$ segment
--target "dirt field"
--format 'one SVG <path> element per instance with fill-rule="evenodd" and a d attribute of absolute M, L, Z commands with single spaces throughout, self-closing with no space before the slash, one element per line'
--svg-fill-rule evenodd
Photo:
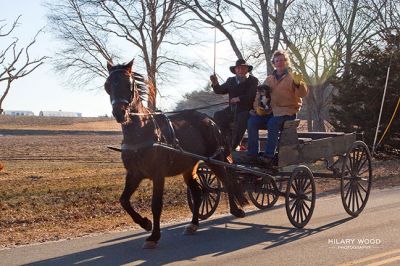
<path fill-rule="evenodd" d="M 20 135 L 16 136 L 0 135 L 0 162 L 4 167 L 0 172 L 0 247 L 4 247 L 74 237 L 113 230 L 126 230 L 136 227 L 120 206 L 118 200 L 124 184 L 124 170 L 120 161 L 119 153 L 106 149 L 107 145 L 118 146 L 121 140 L 118 124 L 112 119 L 63 119 L 33 117 L 15 118 L 0 116 L 0 129 L 37 129 L 115 131 L 115 134 L 94 134 Z M 191 216 L 186 201 L 186 190 L 181 177 L 167 178 L 164 200 L 165 206 L 162 217 L 163 223 L 179 220 L 189 220 Z M 399 184 L 400 160 L 374 162 L 375 188 Z M 132 202 L 135 208 L 150 218 L 151 184 L 145 180 L 134 195 Z M 318 182 L 318 192 L 329 191 L 337 191 L 338 181 L 322 181 Z M 217 212 L 223 213 L 227 212 L 223 198 Z"/>

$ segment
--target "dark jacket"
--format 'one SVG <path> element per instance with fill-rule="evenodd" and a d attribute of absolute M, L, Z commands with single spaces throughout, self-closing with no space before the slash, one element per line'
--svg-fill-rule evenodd
<path fill-rule="evenodd" d="M 212 86 L 213 90 L 216 94 L 229 94 L 229 99 L 236 97 L 239 97 L 240 101 L 237 105 L 238 111 L 240 112 L 244 111 L 248 111 L 252 109 L 254 100 L 256 95 L 257 87 L 259 83 L 258 79 L 251 75 L 244 82 L 237 84 L 236 77 L 229 77 L 224 84 L 219 84 Z"/>

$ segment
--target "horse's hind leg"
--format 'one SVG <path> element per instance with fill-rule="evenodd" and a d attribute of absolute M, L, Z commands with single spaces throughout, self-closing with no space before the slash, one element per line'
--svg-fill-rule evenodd
<path fill-rule="evenodd" d="M 193 175 L 192 171 L 183 174 L 184 179 L 190 191 L 192 198 L 193 202 L 192 219 L 191 224 L 188 225 L 185 229 L 184 234 L 186 235 L 190 235 L 194 234 L 197 230 L 199 225 L 199 210 L 201 202 L 201 190 L 198 184 L 194 178 Z"/>
<path fill-rule="evenodd" d="M 236 217 L 241 218 L 245 217 L 245 213 L 242 209 L 238 207 L 237 203 L 243 205 L 247 203 L 247 201 L 244 196 L 243 191 L 240 187 L 236 180 L 233 180 L 234 177 L 233 174 L 228 174 L 228 171 L 223 167 L 218 165 L 208 164 L 210 168 L 214 173 L 223 183 L 227 190 L 230 210 L 230 213 Z"/>
<path fill-rule="evenodd" d="M 156 245 L 161 236 L 160 231 L 160 219 L 162 210 L 163 202 L 163 195 L 165 178 L 160 176 L 156 177 L 153 177 L 153 187 L 152 204 L 153 222 L 154 226 L 153 227 L 152 234 L 147 238 L 143 248 L 154 248 Z"/>
<path fill-rule="evenodd" d="M 137 177 L 129 173 L 127 173 L 126 177 L 125 186 L 124 190 L 120 198 L 120 203 L 125 210 L 131 217 L 135 223 L 139 224 L 141 227 L 147 231 L 150 231 L 152 228 L 152 224 L 150 220 L 146 218 L 144 218 L 134 210 L 130 203 L 130 199 L 132 195 L 139 185 L 143 178 L 141 177 Z"/>

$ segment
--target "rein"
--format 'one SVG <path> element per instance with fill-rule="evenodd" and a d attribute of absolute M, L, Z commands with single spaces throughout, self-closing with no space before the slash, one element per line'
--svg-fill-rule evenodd
<path fill-rule="evenodd" d="M 185 112 L 190 111 L 194 111 L 208 109 L 212 107 L 223 105 L 225 105 L 229 102 L 223 102 L 219 103 L 195 108 L 184 109 L 175 111 L 168 111 L 164 112 L 162 111 L 158 111 L 146 113 L 139 113 L 135 112 L 135 113 L 130 112 L 130 115 L 142 116 L 160 114 L 173 114 Z"/>

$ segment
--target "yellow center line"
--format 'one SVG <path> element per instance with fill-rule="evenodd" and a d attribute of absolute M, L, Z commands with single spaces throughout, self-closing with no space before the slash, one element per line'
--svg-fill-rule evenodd
<path fill-rule="evenodd" d="M 400 249 L 395 249 L 397 250 L 394 250 L 382 253 L 376 254 L 371 256 L 356 260 L 348 262 L 346 262 L 342 264 L 339 265 L 341 266 L 345 266 L 354 265 L 365 262 L 380 258 L 400 252 Z M 397 258 L 396 256 L 395 258 Z"/>

